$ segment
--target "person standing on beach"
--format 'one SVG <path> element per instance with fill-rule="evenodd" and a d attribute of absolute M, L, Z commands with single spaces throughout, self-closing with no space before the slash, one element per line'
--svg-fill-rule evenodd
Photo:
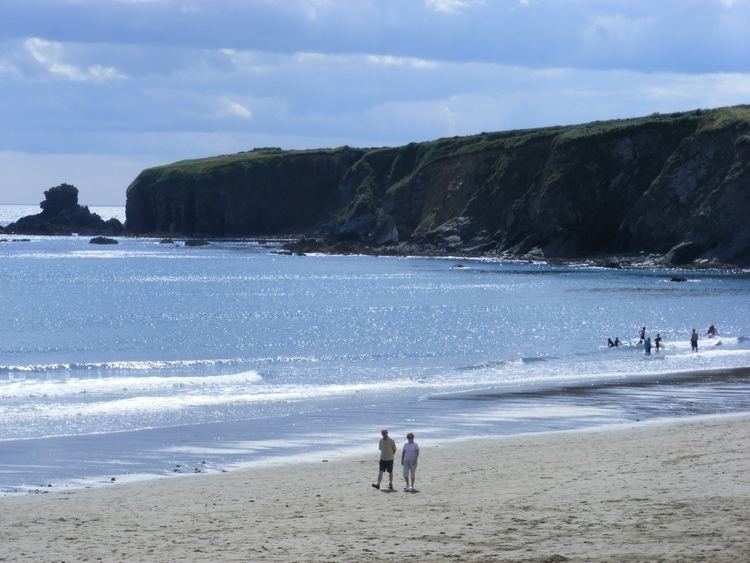
<path fill-rule="evenodd" d="M 419 446 L 414 440 L 414 434 L 410 432 L 407 435 L 407 443 L 405 443 L 402 449 L 401 464 L 403 468 L 403 473 L 406 484 L 404 491 L 407 492 L 414 492 L 415 475 L 419 456 Z"/>
<path fill-rule="evenodd" d="M 660 333 L 657 333 L 656 337 L 654 340 L 655 347 L 656 353 L 660 353 L 662 338 L 660 337 Z"/>
<path fill-rule="evenodd" d="M 646 335 L 646 328 L 647 327 L 643 326 L 639 333 L 639 341 L 638 343 L 639 345 L 644 343 Z"/>
<path fill-rule="evenodd" d="M 389 490 L 393 490 L 393 465 L 395 454 L 397 450 L 395 442 L 389 435 L 387 428 L 381 431 L 382 438 L 379 442 L 380 457 L 379 464 L 379 471 L 377 479 L 377 484 L 373 483 L 371 486 L 379 490 L 384 472 L 388 472 L 389 476 Z"/>
<path fill-rule="evenodd" d="M 697 352 L 698 350 L 698 342 L 699 336 L 695 328 L 693 328 L 692 331 L 690 338 L 691 348 L 692 351 Z"/>

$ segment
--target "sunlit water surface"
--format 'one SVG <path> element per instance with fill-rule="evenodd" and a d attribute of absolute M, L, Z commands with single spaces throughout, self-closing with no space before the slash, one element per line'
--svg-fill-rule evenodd
<path fill-rule="evenodd" d="M 670 282 L 675 272 L 603 269 L 445 259 L 278 255 L 276 243 L 230 242 L 191 248 L 149 239 L 120 239 L 118 246 L 91 246 L 86 237 L 33 237 L 28 241 L 3 241 L 0 251 L 0 491 L 21 491 L 199 471 L 221 471 L 252 463 L 304 457 L 325 458 L 373 446 L 385 425 L 397 439 L 412 430 L 423 444 L 446 438 L 578 428 L 648 419 L 750 410 L 750 382 L 738 368 L 750 366 L 750 276 L 744 273 L 681 272 L 688 282 Z M 660 332 L 665 350 L 647 357 L 636 343 L 639 328 L 645 325 L 651 338 Z M 693 326 L 703 333 L 711 322 L 718 326 L 721 338 L 700 340 L 699 353 L 691 353 L 688 336 Z M 606 338 L 620 337 L 626 346 L 609 350 Z"/>

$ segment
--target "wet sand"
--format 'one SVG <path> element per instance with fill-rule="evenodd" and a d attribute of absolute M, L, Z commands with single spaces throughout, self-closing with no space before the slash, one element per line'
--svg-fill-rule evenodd
<path fill-rule="evenodd" d="M 423 445 L 417 477 L 417 493 L 402 493 L 403 480 L 397 472 L 395 492 L 377 491 L 370 486 L 376 472 L 378 433 L 373 431 L 373 456 L 256 468 L 232 473 L 155 480 L 97 488 L 0 498 L 0 560 L 15 561 L 373 561 L 378 560 L 457 561 L 669 560 L 750 561 L 750 414 L 632 425 L 626 427 Z"/>

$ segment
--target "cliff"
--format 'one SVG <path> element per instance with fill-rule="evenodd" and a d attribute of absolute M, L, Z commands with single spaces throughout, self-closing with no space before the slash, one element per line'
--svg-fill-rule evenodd
<path fill-rule="evenodd" d="M 327 242 L 380 251 L 422 251 L 513 256 L 526 255 L 571 259 L 613 255 L 664 254 L 666 263 L 687 263 L 696 259 L 747 265 L 750 257 L 750 105 L 568 126 L 473 135 L 389 148 L 288 151 L 261 149 L 229 156 L 181 162 L 143 171 L 127 189 L 127 229 L 134 234 L 163 233 L 222 237 L 293 233 L 319 236 Z"/>

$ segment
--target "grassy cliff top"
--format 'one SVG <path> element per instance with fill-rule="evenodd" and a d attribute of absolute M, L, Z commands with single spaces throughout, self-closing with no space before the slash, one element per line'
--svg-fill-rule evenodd
<path fill-rule="evenodd" d="M 257 163 L 272 161 L 282 157 L 286 157 L 294 155 L 328 155 L 340 153 L 346 151 L 354 151 L 363 152 L 369 149 L 354 149 L 350 147 L 342 147 L 325 149 L 287 150 L 275 147 L 265 147 L 237 153 L 196 159 L 189 159 L 154 167 L 147 170 L 164 173 L 181 172 L 188 174 L 198 174 L 231 165 L 250 165 Z"/>
<path fill-rule="evenodd" d="M 468 136 L 445 138 L 406 145 L 397 149 L 411 147 L 419 151 L 419 161 L 425 163 L 445 156 L 472 153 L 488 150 L 507 149 L 538 139 L 553 138 L 561 142 L 579 140 L 589 137 L 614 134 L 651 126 L 664 126 L 693 123 L 698 131 L 704 132 L 737 127 L 750 127 L 750 104 L 706 110 L 699 109 L 687 112 L 664 114 L 657 113 L 642 117 L 591 122 L 584 124 L 482 133 Z M 274 147 L 257 148 L 249 151 L 198 159 L 185 160 L 152 168 L 145 172 L 162 176 L 175 174 L 191 176 L 197 176 L 226 167 L 240 166 L 249 168 L 274 164 L 278 159 L 296 156 L 331 155 L 352 151 L 360 154 L 394 150 L 394 147 L 370 148 L 354 148 L 345 146 L 336 148 L 300 150 L 285 150 Z"/>

